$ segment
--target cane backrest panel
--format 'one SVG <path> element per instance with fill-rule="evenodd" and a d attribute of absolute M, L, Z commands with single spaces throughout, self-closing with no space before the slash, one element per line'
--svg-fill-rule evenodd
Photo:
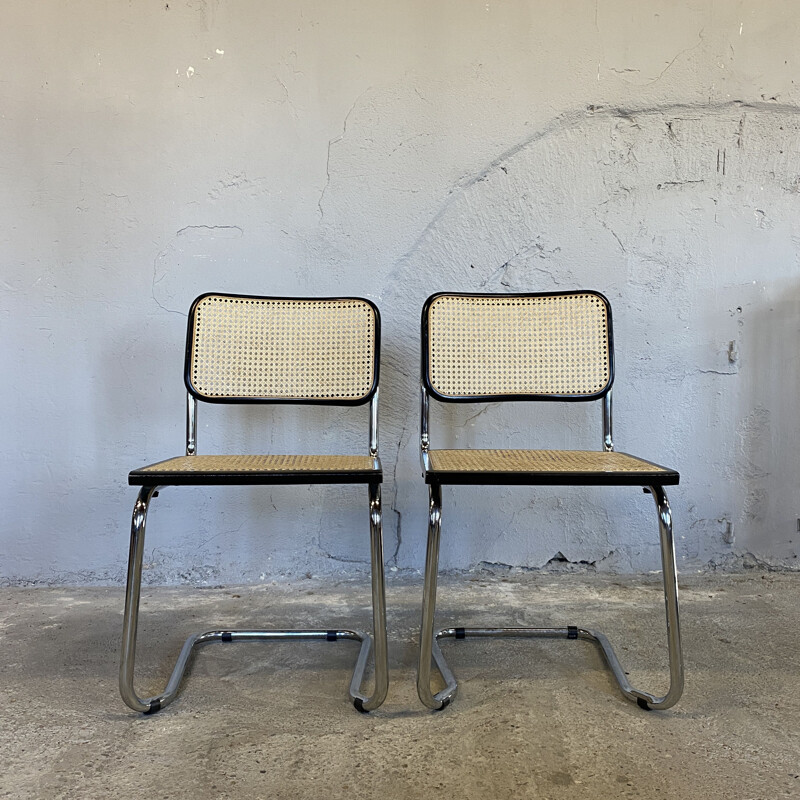
<path fill-rule="evenodd" d="M 329 403 L 343 405 L 367 402 L 374 393 L 378 378 L 379 318 L 377 310 L 369 301 L 358 298 L 312 299 L 255 297 L 209 294 L 196 299 L 189 316 L 186 359 L 186 383 L 190 392 L 200 399 L 215 402 L 238 401 Z"/>
<path fill-rule="evenodd" d="M 613 380 L 613 357 L 610 307 L 602 295 L 588 291 L 553 294 L 521 295 L 483 295 L 439 294 L 429 299 L 423 312 L 423 377 L 429 390 L 440 400 L 509 399 L 593 399 L 605 394 Z"/>

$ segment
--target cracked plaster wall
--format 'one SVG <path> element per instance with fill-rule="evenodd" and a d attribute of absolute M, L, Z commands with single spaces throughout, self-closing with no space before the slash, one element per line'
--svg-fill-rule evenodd
<path fill-rule="evenodd" d="M 681 469 L 682 483 L 671 492 L 682 569 L 759 562 L 793 568 L 800 550 L 797 396 L 800 389 L 800 110 L 799 13 L 794 2 L 463 2 L 368 3 L 79 0 L 73 3 L 8 1 L 0 34 L 6 66 L 0 76 L 0 322 L 4 424 L 0 581 L 92 583 L 123 581 L 133 490 L 125 485 L 128 469 L 182 452 L 184 393 L 181 380 L 185 313 L 193 297 L 207 289 L 270 294 L 364 294 L 383 309 L 382 429 L 386 555 L 392 569 L 420 569 L 424 555 L 426 493 L 419 476 L 417 445 L 418 317 L 424 297 L 439 289 L 532 291 L 591 286 L 612 300 L 617 347 L 615 438 L 619 448 Z M 271 490 L 164 490 L 150 514 L 145 579 L 152 582 L 216 583 L 367 570 L 365 489 L 278 487 Z M 446 490 L 441 564 L 466 569 L 484 562 L 530 568 L 584 563 L 611 572 L 655 569 L 659 560 L 652 501 L 634 491 Z M 365 410 L 241 409 L 200 408 L 200 452 L 364 449 Z M 435 406 L 434 444 L 587 447 L 600 444 L 599 407 Z"/>

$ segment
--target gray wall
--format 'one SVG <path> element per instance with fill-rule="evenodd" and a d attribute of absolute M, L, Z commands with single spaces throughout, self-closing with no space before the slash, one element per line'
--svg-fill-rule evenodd
<path fill-rule="evenodd" d="M 800 551 L 798 423 L 800 304 L 800 77 L 796 0 L 438 2 L 151 0 L 5 0 L 0 35 L 0 320 L 2 324 L 2 580 L 85 583 L 122 581 L 133 492 L 125 483 L 128 469 L 182 452 L 184 393 L 181 377 L 186 309 L 195 295 L 210 290 L 273 294 L 364 294 L 383 311 L 382 443 L 387 561 L 397 570 L 420 569 L 424 553 L 426 491 L 419 477 L 417 450 L 418 317 L 423 298 L 438 289 L 531 291 L 591 287 L 612 299 L 617 342 L 616 439 L 619 448 L 681 469 L 683 483 L 671 491 L 682 569 L 763 561 L 794 568 Z M 146 581 L 240 582 L 290 575 L 363 572 L 367 561 L 365 489 L 285 487 L 272 490 L 166 490 L 150 512 Z M 653 502 L 636 490 L 446 490 L 442 566 L 467 569 L 483 561 L 530 567 L 581 561 L 623 573 L 658 568 Z M 359 451 L 364 445 L 365 410 L 240 410 L 202 407 L 199 451 Z M 435 444 L 598 447 L 599 407 L 435 407 Z"/>

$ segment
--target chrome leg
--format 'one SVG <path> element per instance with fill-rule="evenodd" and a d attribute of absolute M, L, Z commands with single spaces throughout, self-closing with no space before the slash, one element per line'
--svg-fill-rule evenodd
<path fill-rule="evenodd" d="M 634 691 L 638 700 L 644 700 L 652 709 L 666 709 L 677 703 L 682 694 L 684 686 L 684 670 L 680 629 L 677 573 L 675 563 L 675 552 L 671 511 L 665 491 L 662 486 L 651 486 L 650 490 L 658 510 L 662 567 L 662 573 L 664 590 L 670 673 L 670 686 L 666 695 L 660 698 L 642 692 L 638 693 Z"/>
<path fill-rule="evenodd" d="M 375 656 L 375 682 L 373 694 L 369 697 L 360 693 L 370 647 L 367 634 L 351 681 L 350 695 L 358 711 L 367 712 L 376 709 L 384 702 L 388 689 L 388 664 L 382 531 L 381 488 L 379 484 L 371 484 L 369 488 L 372 591 L 373 629 Z"/>
<path fill-rule="evenodd" d="M 120 692 L 125 703 L 134 710 L 147 713 L 153 710 L 153 698 L 145 700 L 139 699 L 133 687 L 135 657 L 145 528 L 148 505 L 151 499 L 157 492 L 157 486 L 142 486 L 134 506 L 132 521 L 124 614 L 119 683 Z"/>
<path fill-rule="evenodd" d="M 676 704 L 682 695 L 684 684 L 684 677 L 679 618 L 677 577 L 670 506 L 662 486 L 652 486 L 648 491 L 653 495 L 658 512 L 666 614 L 670 677 L 669 691 L 662 697 L 632 687 L 607 637 L 600 632 L 572 626 L 560 628 L 447 628 L 439 631 L 433 636 L 427 636 L 425 609 L 428 596 L 428 570 L 426 566 L 426 585 L 423 603 L 423 624 L 418 691 L 424 704 L 431 708 L 442 708 L 446 703 L 435 704 L 442 695 L 448 700 L 455 694 L 456 684 L 440 650 L 438 640 L 442 638 L 562 638 L 589 641 L 598 646 L 622 693 L 644 709 L 664 710 Z M 449 686 L 433 698 L 428 687 L 427 697 L 424 693 L 430 671 L 430 654 L 432 648 L 437 665 Z M 427 661 L 428 668 L 423 685 L 422 669 L 423 661 L 422 646 L 426 640 L 433 643 L 429 645 Z M 436 535 L 434 559 L 438 557 L 438 529 Z M 435 568 L 433 578 L 433 596 L 435 600 Z M 429 624 L 433 625 L 433 611 L 431 610 Z M 430 536 L 428 550 L 428 559 L 431 554 Z"/>
<path fill-rule="evenodd" d="M 372 583 L 373 617 L 375 636 L 375 691 L 369 699 L 357 693 L 362 681 L 371 647 L 371 635 L 359 631 L 334 629 L 266 630 L 213 630 L 189 636 L 185 641 L 163 693 L 149 698 L 140 698 L 134 688 L 134 672 L 146 517 L 150 500 L 157 495 L 158 487 L 142 487 L 135 503 L 133 512 L 123 627 L 119 682 L 122 699 L 133 710 L 145 713 L 157 712 L 174 700 L 195 647 L 216 641 L 225 643 L 239 641 L 312 640 L 332 641 L 347 640 L 361 643 L 350 691 L 357 708 L 366 712 L 379 707 L 387 695 L 388 679 L 380 493 L 380 484 L 370 485 L 370 517 L 373 579 Z"/>
<path fill-rule="evenodd" d="M 432 484 L 429 487 L 429 521 L 420 636 L 420 648 L 417 678 L 417 689 L 420 700 L 428 707 L 434 710 L 443 709 L 453 698 L 457 690 L 457 683 L 442 654 L 433 632 L 435 611 L 441 521 L 441 486 Z M 430 683 L 432 658 L 446 683 L 446 687 L 435 695 L 431 692 Z"/>

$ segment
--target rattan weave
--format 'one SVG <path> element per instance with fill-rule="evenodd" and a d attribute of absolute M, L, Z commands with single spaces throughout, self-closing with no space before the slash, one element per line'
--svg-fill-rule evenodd
<path fill-rule="evenodd" d="M 376 460 L 370 456 L 344 455 L 196 455 L 172 458 L 143 468 L 136 471 L 138 475 L 146 474 L 181 473 L 192 474 L 215 473 L 245 473 L 330 472 L 337 473 L 355 471 L 359 472 L 372 470 Z"/>
<path fill-rule="evenodd" d="M 519 296 L 511 295 L 479 296 L 440 295 L 431 302 L 428 313 L 428 375 L 431 387 L 443 397 L 499 396 L 510 395 L 564 396 L 596 395 L 607 387 L 611 379 L 608 307 L 603 298 L 591 292 L 554 295 Z"/>
<path fill-rule="evenodd" d="M 436 471 L 449 472 L 519 472 L 593 473 L 672 472 L 665 468 L 623 453 L 594 451 L 459 449 L 451 450 L 429 450 L 431 468 Z"/>
<path fill-rule="evenodd" d="M 361 299 L 324 299 L 260 298 L 208 295 L 196 303 L 188 355 L 187 375 L 192 388 L 200 397 L 351 402 L 367 398 L 373 386 L 376 367 L 376 319 L 373 306 Z"/>

